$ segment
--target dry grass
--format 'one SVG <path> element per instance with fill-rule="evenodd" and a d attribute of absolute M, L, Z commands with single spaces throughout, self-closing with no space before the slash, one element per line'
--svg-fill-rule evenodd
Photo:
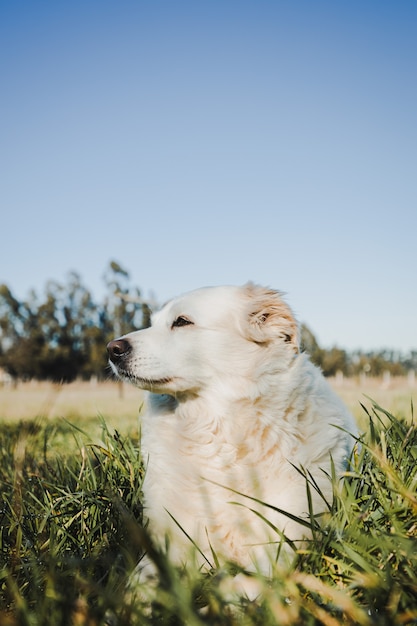
<path fill-rule="evenodd" d="M 367 427 L 366 416 L 361 406 L 361 403 L 370 409 L 372 405 L 371 399 L 386 410 L 400 418 L 409 418 L 411 401 L 415 407 L 417 404 L 417 384 L 414 378 L 410 377 L 394 377 L 390 379 L 374 378 L 368 377 L 358 378 L 330 379 L 331 385 L 349 408 L 357 420 L 358 424 L 361 429 Z"/>
<path fill-rule="evenodd" d="M 98 416 L 102 416 L 110 430 L 116 429 L 125 434 L 137 431 L 137 416 L 143 399 L 141 391 L 130 385 L 111 381 L 101 383 L 87 382 L 77 382 L 65 385 L 34 381 L 26 383 L 20 383 L 15 387 L 0 387 L 0 420 L 4 422 L 14 422 L 22 420 L 33 420 L 48 421 L 65 419 L 83 429 L 93 438 L 100 432 Z M 372 406 L 366 395 L 370 397 L 387 410 L 400 417 L 410 415 L 410 402 L 417 403 L 417 385 L 412 379 L 402 378 L 393 378 L 389 381 L 375 378 L 348 378 L 343 379 L 330 379 L 330 383 L 347 405 L 358 420 L 360 427 L 365 414 L 359 403 Z"/>
<path fill-rule="evenodd" d="M 115 429 L 124 434 L 131 434 L 137 437 L 138 423 L 137 417 L 143 400 L 142 392 L 130 385 L 110 381 L 101 383 L 93 382 L 76 382 L 69 384 L 59 384 L 32 381 L 18 384 L 14 387 L 0 387 L 0 420 L 4 423 L 33 420 L 42 424 L 46 422 L 61 422 L 65 419 L 85 432 L 95 442 L 101 435 L 101 425 L 99 416 L 103 417 L 110 431 Z"/>

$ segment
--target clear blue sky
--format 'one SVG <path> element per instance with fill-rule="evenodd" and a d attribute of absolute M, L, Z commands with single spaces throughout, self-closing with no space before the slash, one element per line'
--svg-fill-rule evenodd
<path fill-rule="evenodd" d="M 146 296 L 152 290 L 160 301 L 193 288 L 210 284 L 239 284 L 251 280 L 284 290 L 299 319 L 309 324 L 322 346 L 370 349 L 390 347 L 406 351 L 417 346 L 417 1 L 362 0 L 342 1 L 227 0 L 159 1 L 126 0 L 2 1 L 0 5 L 0 212 L 0 282 L 6 282 L 18 297 L 25 297 L 33 286 L 40 293 L 48 279 L 64 281 L 69 270 L 77 270 L 98 299 L 103 291 L 102 276 L 110 258 L 123 265 Z"/>

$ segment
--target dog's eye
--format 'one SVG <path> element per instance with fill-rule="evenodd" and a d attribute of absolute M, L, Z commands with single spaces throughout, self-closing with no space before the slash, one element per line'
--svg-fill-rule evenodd
<path fill-rule="evenodd" d="M 180 316 L 176 318 L 172 324 L 171 328 L 180 327 L 188 325 L 192 325 L 193 323 L 192 321 L 183 316 Z"/>

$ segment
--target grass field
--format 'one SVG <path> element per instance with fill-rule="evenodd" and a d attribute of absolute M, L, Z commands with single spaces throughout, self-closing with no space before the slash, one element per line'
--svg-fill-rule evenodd
<path fill-rule="evenodd" d="M 101 415 L 110 429 L 116 428 L 123 433 L 129 433 L 137 428 L 137 416 L 142 403 L 142 392 L 131 385 L 112 381 L 102 383 L 90 382 L 77 382 L 65 385 L 34 381 L 27 383 L 20 383 L 15 387 L 0 387 L 0 420 L 7 423 L 23 420 L 46 420 L 50 422 L 64 418 L 84 429 L 93 437 L 99 432 L 97 416 Z M 341 380 L 330 379 L 330 383 L 345 402 L 360 423 L 364 415 L 361 404 L 371 406 L 370 398 L 397 416 L 409 415 L 411 401 L 417 404 L 417 382 L 414 384 L 406 378 L 393 378 L 388 382 L 381 379 L 367 378 L 345 378 Z"/>
<path fill-rule="evenodd" d="M 330 379 L 331 385 L 344 401 L 355 417 L 360 427 L 367 428 L 367 422 L 366 415 L 363 410 L 361 404 L 369 408 L 372 404 L 371 399 L 385 409 L 393 414 L 397 417 L 405 417 L 410 415 L 410 411 L 411 401 L 416 407 L 417 403 L 417 382 L 412 378 L 399 377 L 390 379 L 389 381 L 377 378 L 368 377 L 363 379 L 357 378 L 346 378 L 342 380 Z"/>
<path fill-rule="evenodd" d="M 138 442 L 137 416 L 142 400 L 139 390 L 109 382 L 104 384 L 76 383 L 66 386 L 30 383 L 0 390 L 0 625 L 42 626 L 114 624 L 118 626 L 154 625 L 191 626 L 210 625 L 309 626 L 376 625 L 397 626 L 417 623 L 417 430 L 413 422 L 411 404 L 416 402 L 416 390 L 407 380 L 377 381 L 370 379 L 360 381 L 331 381 L 365 432 L 360 450 L 356 455 L 343 485 L 334 484 L 334 501 L 329 504 L 329 514 L 319 527 L 312 513 L 311 520 L 313 538 L 288 569 L 278 565 L 272 580 L 259 580 L 264 592 L 256 602 L 227 594 L 228 568 L 207 573 L 173 568 L 165 553 L 155 551 L 141 522 L 140 488 L 143 473 Z M 159 586 L 130 590 L 125 586 L 128 577 L 144 548 L 149 550 L 161 577 Z M 366 396 L 373 398 L 383 409 L 374 406 Z"/>
<path fill-rule="evenodd" d="M 138 436 L 138 416 L 143 400 L 142 392 L 130 385 L 110 381 L 105 383 L 77 382 L 65 385 L 43 382 L 20 383 L 16 387 L 0 388 L 0 421 L 7 427 L 12 427 L 20 422 L 31 422 L 39 429 L 45 429 L 49 434 L 48 444 L 49 454 L 72 452 L 76 454 L 81 444 L 91 442 L 98 443 L 101 439 L 103 419 L 110 431 L 116 430 L 137 440 Z M 74 426 L 83 431 L 83 435 L 70 426 Z"/>

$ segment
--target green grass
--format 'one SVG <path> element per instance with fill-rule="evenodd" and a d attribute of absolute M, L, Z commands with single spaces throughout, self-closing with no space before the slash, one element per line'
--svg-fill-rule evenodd
<path fill-rule="evenodd" d="M 137 441 L 109 430 L 101 420 L 101 445 L 85 445 L 89 438 L 64 420 L 38 420 L 3 424 L 0 429 L 0 474 L 2 501 L 0 507 L 0 624 L 38 626 L 106 624 L 106 619 L 117 625 L 260 625 L 388 625 L 417 624 L 417 430 L 412 419 L 397 418 L 374 404 L 371 409 L 363 409 L 368 427 L 343 483 L 334 485 L 334 499 L 320 527 L 312 515 L 313 539 L 298 553 L 291 567 L 277 566 L 272 580 L 258 579 L 264 593 L 257 602 L 228 593 L 230 577 L 226 569 L 204 573 L 191 568 L 183 571 L 174 567 L 166 556 L 151 545 L 146 531 L 141 524 L 141 482 L 143 473 Z M 148 548 L 160 574 L 160 584 L 156 587 L 138 588 L 136 598 L 125 584 L 144 547 Z M 63 442 L 70 439 L 76 443 L 69 445 L 67 454 Z"/>

